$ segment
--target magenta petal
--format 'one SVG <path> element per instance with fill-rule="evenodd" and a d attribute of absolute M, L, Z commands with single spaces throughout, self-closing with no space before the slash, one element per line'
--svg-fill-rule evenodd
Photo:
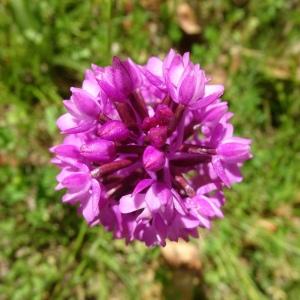
<path fill-rule="evenodd" d="M 194 103 L 191 105 L 191 109 L 194 110 L 196 110 L 204 107 L 209 105 L 210 104 L 215 101 L 223 94 L 224 88 L 222 85 L 205 85 L 205 89 L 204 96 L 200 98 Z"/>
<path fill-rule="evenodd" d="M 217 147 L 220 142 L 224 139 L 226 133 L 226 129 L 222 124 L 218 124 L 214 129 L 214 130 L 211 135 L 211 141 L 210 143 L 212 147 Z"/>
<path fill-rule="evenodd" d="M 139 67 L 129 58 L 125 61 L 125 65 L 128 71 L 130 78 L 132 86 L 130 92 L 131 92 L 137 87 L 138 87 L 141 81 L 141 76 Z"/>
<path fill-rule="evenodd" d="M 197 190 L 197 194 L 199 195 L 203 195 L 211 192 L 216 190 L 217 188 L 216 184 L 214 183 L 210 183 L 202 186 L 198 189 Z"/>
<path fill-rule="evenodd" d="M 185 52 L 182 58 L 184 66 L 187 66 L 190 62 L 190 53 L 189 52 Z"/>
<path fill-rule="evenodd" d="M 221 161 L 220 162 L 220 158 L 216 157 L 214 157 L 212 161 L 212 164 L 215 171 L 217 175 L 224 183 L 227 187 L 230 187 L 231 185 L 230 181 L 227 176 L 224 168 Z"/>
<path fill-rule="evenodd" d="M 156 238 L 156 233 L 153 227 L 152 226 L 148 228 L 144 231 L 142 240 L 143 240 L 148 247 L 150 247 L 156 244 L 158 244 Z"/>
<path fill-rule="evenodd" d="M 148 61 L 146 66 L 147 70 L 153 74 L 153 75 L 158 77 L 162 77 L 163 75 L 162 69 L 163 63 L 159 58 L 155 57 L 150 57 Z"/>
<path fill-rule="evenodd" d="M 168 229 L 168 225 L 166 225 L 164 221 L 160 215 L 158 213 L 153 220 L 153 225 L 158 233 L 161 241 L 165 240 L 165 239 L 167 235 Z"/>
<path fill-rule="evenodd" d="M 85 132 L 90 130 L 94 128 L 95 127 L 95 123 L 93 122 L 87 121 L 82 121 L 76 126 L 75 126 L 72 128 L 64 130 L 64 132 L 62 133 L 69 134 L 75 134 Z"/>
<path fill-rule="evenodd" d="M 243 178 L 241 173 L 240 170 L 240 168 L 236 165 L 238 164 L 230 164 L 226 163 L 225 166 L 225 170 L 226 176 L 228 179 L 230 183 L 236 183 L 241 182 Z"/>
<path fill-rule="evenodd" d="M 192 100 L 194 94 L 195 88 L 195 80 L 193 76 L 193 74 L 187 74 L 184 79 L 179 89 L 179 98 L 181 103 L 186 105 L 187 104 Z"/>
<path fill-rule="evenodd" d="M 137 84 L 139 84 L 140 80 L 138 72 L 138 69 L 133 62 L 129 59 L 122 61 L 117 57 L 113 57 L 113 63 L 112 67 L 106 67 L 102 77 L 99 81 L 100 86 L 111 100 L 116 101 L 124 101 L 128 96 L 135 88 Z"/>
<path fill-rule="evenodd" d="M 120 212 L 125 214 L 133 212 L 146 207 L 145 199 L 145 195 L 140 194 L 132 195 L 130 194 L 122 197 L 121 197 L 119 205 Z"/>
<path fill-rule="evenodd" d="M 205 85 L 205 92 L 204 97 L 214 97 L 216 99 L 221 97 L 221 96 L 224 92 L 224 86 L 219 84 L 209 85 Z"/>
<path fill-rule="evenodd" d="M 152 72 L 146 69 L 144 69 L 143 72 L 145 76 L 151 83 L 159 88 L 161 87 L 163 81 L 162 81 L 163 79 L 154 75 L 153 73 L 152 75 Z"/>
<path fill-rule="evenodd" d="M 196 228 L 198 225 L 199 227 L 199 220 L 195 219 L 197 218 L 190 217 L 180 216 L 180 222 L 183 224 L 184 228 L 189 228 L 187 229 Z"/>
<path fill-rule="evenodd" d="M 199 197 L 197 201 L 200 211 L 200 213 L 204 216 L 211 218 L 216 217 L 221 218 L 223 217 L 223 213 L 222 212 L 213 202 L 208 199 L 210 198 L 203 197 Z"/>
<path fill-rule="evenodd" d="M 251 156 L 250 151 L 250 147 L 248 144 L 244 144 L 232 142 L 233 143 L 227 143 L 221 144 L 218 148 L 218 154 L 222 155 L 226 161 L 231 162 L 242 162 L 250 158 Z"/>
<path fill-rule="evenodd" d="M 143 220 L 151 220 L 152 218 L 152 214 L 148 208 L 149 207 L 145 206 L 142 212 L 138 215 L 136 219 L 138 223 L 139 222 Z"/>
<path fill-rule="evenodd" d="M 60 190 L 64 188 L 64 186 L 59 182 L 55 187 L 55 189 L 56 191 Z"/>
<path fill-rule="evenodd" d="M 195 101 L 204 97 L 205 91 L 205 76 L 204 71 L 200 69 L 199 65 L 196 65 L 194 68 L 194 76 L 195 86 L 195 90 L 193 98 L 193 101 Z"/>
<path fill-rule="evenodd" d="M 128 92 L 129 91 L 132 85 L 132 84 L 130 76 L 130 67 L 126 61 L 122 62 L 118 57 L 113 57 L 113 64 L 112 62 L 113 68 L 113 79 L 116 86 L 125 92 L 128 88 Z"/>
<path fill-rule="evenodd" d="M 70 175 L 73 175 L 78 170 L 76 167 L 75 172 L 73 169 L 69 168 L 63 168 L 60 173 L 56 176 L 56 178 L 58 182 L 62 182 L 64 179 L 65 178 Z"/>
<path fill-rule="evenodd" d="M 82 121 L 80 122 L 76 119 L 69 113 L 67 113 L 63 115 L 56 121 L 58 127 L 61 131 L 62 133 L 67 134 L 73 134 L 82 132 L 87 131 L 92 128 L 94 123 L 90 121 Z"/>
<path fill-rule="evenodd" d="M 133 195 L 135 195 L 139 193 L 151 185 L 154 181 L 153 179 L 144 179 L 140 181 L 139 181 L 135 188 L 133 192 Z"/>
<path fill-rule="evenodd" d="M 153 184 L 152 187 L 154 192 L 160 200 L 161 204 L 166 205 L 170 202 L 173 197 L 170 189 L 164 184 L 160 183 L 155 183 L 157 184 Z"/>
<path fill-rule="evenodd" d="M 181 57 L 178 55 L 176 55 L 173 59 L 170 66 L 168 70 L 168 75 L 171 83 L 175 86 L 177 86 L 185 70 Z"/>
<path fill-rule="evenodd" d="M 106 95 L 114 101 L 119 101 L 124 100 L 124 97 L 119 95 L 121 94 L 109 83 L 104 80 L 101 80 L 100 79 L 99 84 L 104 92 L 106 93 Z"/>
<path fill-rule="evenodd" d="M 197 110 L 203 108 L 207 106 L 216 100 L 218 98 L 216 98 L 212 96 L 208 96 L 208 97 L 201 98 L 194 102 L 190 107 L 191 110 Z"/>
<path fill-rule="evenodd" d="M 88 196 L 88 191 L 89 187 L 87 186 L 82 190 L 80 190 L 76 192 L 71 193 L 71 192 L 66 193 L 62 198 L 62 202 L 65 203 L 70 204 L 72 205 L 85 200 L 89 195 Z"/>
<path fill-rule="evenodd" d="M 82 119 L 83 115 L 82 114 L 78 109 L 74 102 L 71 100 L 64 100 L 63 103 L 65 107 L 72 116 L 77 120 L 78 120 Z"/>
<path fill-rule="evenodd" d="M 83 113 L 85 115 L 89 117 L 97 119 L 99 115 L 100 111 L 100 107 L 99 106 L 94 99 L 92 95 L 91 95 L 87 92 L 81 89 L 75 88 L 71 88 L 72 94 L 72 98 L 79 111 Z"/>
<path fill-rule="evenodd" d="M 68 129 L 72 128 L 77 127 L 77 125 L 76 121 L 72 115 L 68 113 L 67 113 L 58 118 L 58 119 L 56 123 L 59 129 L 63 132 Z"/>
<path fill-rule="evenodd" d="M 51 151 L 52 152 L 58 155 L 62 156 L 66 156 L 74 158 L 79 158 L 80 156 L 80 154 L 78 150 L 75 146 L 72 145 L 68 145 L 63 144 L 55 146 L 50 149 Z"/>
<path fill-rule="evenodd" d="M 74 190 L 78 190 L 82 188 L 82 186 L 86 185 L 87 184 L 89 180 L 88 176 L 84 173 L 79 173 L 79 172 L 77 173 L 73 173 L 73 174 L 68 176 L 63 179 L 62 184 L 67 188 Z"/>
<path fill-rule="evenodd" d="M 147 205 L 147 206 L 151 212 L 151 213 L 155 213 L 156 212 L 161 208 L 163 199 L 160 199 L 159 194 L 159 190 L 156 189 L 154 183 L 148 190 L 145 196 L 145 201 Z"/>
<path fill-rule="evenodd" d="M 92 183 L 92 191 L 90 196 L 87 200 L 85 204 L 83 204 L 82 210 L 82 214 L 86 220 L 90 224 L 94 222 L 95 218 L 99 216 L 100 209 L 99 208 L 100 199 L 101 191 L 99 183 L 95 180 L 93 180 Z"/>
<path fill-rule="evenodd" d="M 165 72 L 169 67 L 172 62 L 172 61 L 176 54 L 176 51 L 174 49 L 170 49 L 169 53 L 168 53 L 163 62 L 163 71 Z"/>
<path fill-rule="evenodd" d="M 227 102 L 220 102 L 222 103 L 213 104 L 210 106 L 209 106 L 210 108 L 205 114 L 203 117 L 203 122 L 218 122 L 227 111 L 228 109 Z"/>
<path fill-rule="evenodd" d="M 96 79 L 93 71 L 89 70 L 87 70 L 85 74 L 85 80 L 83 81 L 82 88 L 94 97 L 97 97 L 100 92 L 100 87 Z"/>
<path fill-rule="evenodd" d="M 182 202 L 183 202 L 183 201 L 179 195 L 174 195 L 173 196 L 174 206 L 177 212 L 182 215 L 185 215 L 187 212 Z M 172 193 L 174 194 L 174 192 Z"/>
<path fill-rule="evenodd" d="M 200 222 L 200 226 L 204 227 L 205 228 L 209 229 L 211 225 L 210 220 L 209 220 L 203 216 L 198 216 L 199 222 Z"/>
<path fill-rule="evenodd" d="M 217 207 L 220 208 L 225 204 L 225 200 L 224 193 L 221 191 L 216 191 L 215 195 L 214 196 L 210 196 L 209 198 L 212 203 Z"/>

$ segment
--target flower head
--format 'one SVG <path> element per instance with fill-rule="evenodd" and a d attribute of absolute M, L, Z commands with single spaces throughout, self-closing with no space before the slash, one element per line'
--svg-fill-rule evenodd
<path fill-rule="evenodd" d="M 50 148 L 55 156 L 52 161 L 62 170 L 57 177 L 57 189 L 67 189 L 62 202 L 77 206 L 79 212 L 91 226 L 100 225 L 112 232 L 115 238 L 121 238 L 128 242 L 139 240 L 149 246 L 158 245 L 165 245 L 167 239 L 176 241 L 180 238 L 187 240 L 198 235 L 198 228 L 210 228 L 212 219 L 224 217 L 221 209 L 225 202 L 223 188 L 242 180 L 240 168 L 246 160 L 251 158 L 250 148 L 251 140 L 234 136 L 227 103 L 222 101 L 223 86 L 210 84 L 204 71 L 199 66 L 192 63 L 187 53 L 182 56 L 172 49 L 164 60 L 152 56 L 145 66 L 137 65 L 129 59 L 123 61 L 114 57 L 112 65 L 104 68 L 96 66 L 86 72 L 85 79 L 81 88 L 72 88 L 70 100 L 63 101 L 68 112 L 58 119 L 57 123 L 62 133 L 66 136 L 62 144 Z"/>

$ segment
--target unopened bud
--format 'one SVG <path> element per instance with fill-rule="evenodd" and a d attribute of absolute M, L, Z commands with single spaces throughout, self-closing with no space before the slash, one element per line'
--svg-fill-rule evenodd
<path fill-rule="evenodd" d="M 156 117 L 148 117 L 144 118 L 142 125 L 142 129 L 146 132 L 150 130 L 153 126 L 154 127 L 158 125 L 158 121 L 157 121 Z"/>
<path fill-rule="evenodd" d="M 143 154 L 143 163 L 146 170 L 151 171 L 157 171 L 161 169 L 162 169 L 165 163 L 165 157 L 164 153 L 152 146 L 148 146 L 145 150 Z"/>
<path fill-rule="evenodd" d="M 128 129 L 123 122 L 115 120 L 110 120 L 112 121 L 108 121 L 98 129 L 98 136 L 106 140 L 117 142 L 125 141 L 128 138 L 129 134 L 129 130 Z"/>
<path fill-rule="evenodd" d="M 156 109 L 155 115 L 157 119 L 159 124 L 162 125 L 168 125 L 172 119 L 173 117 L 174 119 L 174 114 L 170 108 L 167 105 L 163 104 L 159 104 Z"/>
<path fill-rule="evenodd" d="M 159 148 L 166 144 L 165 143 L 167 138 L 167 127 L 163 126 L 158 126 L 160 127 L 155 127 L 150 129 L 148 133 L 148 138 L 152 145 L 158 148 Z"/>
<path fill-rule="evenodd" d="M 111 161 L 115 158 L 116 154 L 115 144 L 113 142 L 102 139 L 97 139 L 95 140 L 82 145 L 80 149 L 80 154 L 87 159 L 94 162 L 107 162 Z"/>

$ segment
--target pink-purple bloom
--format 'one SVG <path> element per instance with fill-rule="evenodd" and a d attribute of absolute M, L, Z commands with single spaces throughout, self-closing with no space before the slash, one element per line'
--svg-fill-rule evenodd
<path fill-rule="evenodd" d="M 166 58 L 151 57 L 145 65 L 139 65 L 128 59 L 124 61 L 114 57 L 112 66 L 102 67 L 94 65 L 87 71 L 81 88 L 71 88 L 71 98 L 64 101 L 67 112 L 56 121 L 61 132 L 65 137 L 63 143 L 50 149 L 55 156 L 51 161 L 61 169 L 57 179 L 57 189 L 66 189 L 62 202 L 77 206 L 78 211 L 91 226 L 99 225 L 112 232 L 115 238 L 123 239 L 128 243 L 136 240 L 143 241 L 147 246 L 160 245 L 164 246 L 167 240 L 176 241 L 180 238 L 187 240 L 191 237 L 198 237 L 198 228 L 210 228 L 212 219 L 223 217 L 222 208 L 225 202 L 223 189 L 243 180 L 240 169 L 244 162 L 251 158 L 250 146 L 251 140 L 235 136 L 230 121 L 233 114 L 229 112 L 227 103 L 221 100 L 224 89 L 222 85 L 211 84 L 203 69 L 197 64 L 193 64 L 187 52 L 182 56 L 171 49 Z"/>

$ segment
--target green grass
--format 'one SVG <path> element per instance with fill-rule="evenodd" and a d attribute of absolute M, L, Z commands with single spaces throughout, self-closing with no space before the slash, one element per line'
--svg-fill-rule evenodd
<path fill-rule="evenodd" d="M 56 169 L 49 164 L 48 148 L 61 139 L 54 122 L 63 110 L 61 99 L 69 96 L 69 87 L 78 85 L 83 77 L 83 71 L 92 63 L 109 64 L 113 55 L 130 56 L 142 64 L 149 55 L 164 55 L 170 47 L 191 51 L 194 61 L 200 62 L 216 81 L 225 82 L 226 90 L 224 98 L 229 101 L 238 134 L 253 139 L 254 159 L 246 164 L 244 169 L 245 181 L 228 191 L 224 220 L 216 222 L 210 233 L 203 232 L 202 239 L 192 241 L 197 247 L 202 263 L 202 276 L 198 276 L 198 285 L 190 284 L 195 299 L 251 299 L 298 300 L 300 293 L 300 122 L 300 31 L 300 4 L 296 1 L 273 0 L 209 1 L 187 1 L 193 6 L 201 26 L 201 33 L 191 38 L 182 31 L 177 22 L 174 5 L 180 1 L 143 1 L 162 4 L 152 9 L 145 8 L 136 1 L 91 0 L 87 1 L 63 0 L 2 0 L 0 4 L 0 197 L 0 299 L 168 299 L 168 289 L 177 289 L 171 277 L 177 272 L 165 263 L 158 248 L 148 250 L 141 244 L 126 245 L 121 241 L 115 241 L 99 227 L 89 229 L 77 215 L 75 209 L 62 205 L 60 201 L 61 194 L 54 192 Z"/>

